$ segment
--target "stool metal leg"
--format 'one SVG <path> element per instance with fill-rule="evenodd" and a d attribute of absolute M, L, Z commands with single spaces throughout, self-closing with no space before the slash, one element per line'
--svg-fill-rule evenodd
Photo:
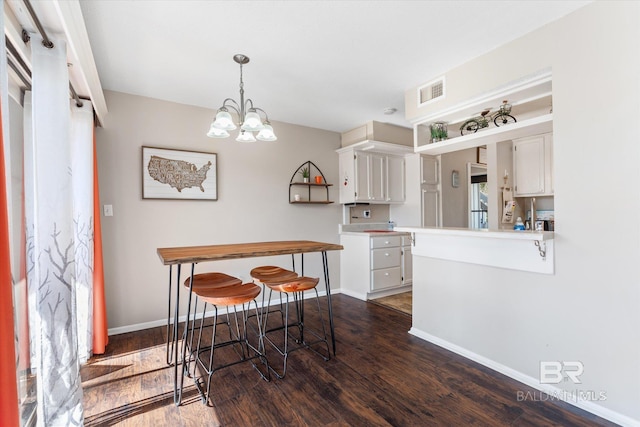
<path fill-rule="evenodd" d="M 269 365 L 264 352 L 264 347 L 262 339 L 262 321 L 256 300 L 253 299 L 258 335 L 258 347 L 253 346 L 248 339 L 248 329 L 247 325 L 251 306 L 251 300 L 247 305 L 241 304 L 242 314 L 240 320 L 236 305 L 227 307 L 226 321 L 219 321 L 219 307 L 213 303 L 214 315 L 212 327 L 211 344 L 207 348 L 203 348 L 202 337 L 202 332 L 204 328 L 204 319 L 200 322 L 199 333 L 195 355 L 195 365 L 201 367 L 204 371 L 204 377 L 201 381 L 194 373 L 194 381 L 200 393 L 203 403 L 207 404 L 211 395 L 212 378 L 215 372 L 221 369 L 244 362 L 249 361 L 265 381 L 270 381 Z M 231 345 L 240 358 L 236 361 L 216 366 L 216 351 Z M 223 342 L 217 341 L 218 325 L 226 324 L 229 330 L 230 339 Z M 266 367 L 266 375 L 253 363 L 253 359 L 259 359 Z M 200 355 L 209 351 L 208 361 L 203 361 Z M 240 347 L 239 351 L 236 345 Z"/>
<path fill-rule="evenodd" d="M 305 328 L 304 317 L 304 297 L 303 292 L 291 292 L 296 316 L 295 320 L 289 320 L 289 292 L 280 292 L 282 305 L 282 295 L 284 294 L 285 303 L 281 326 L 275 327 L 268 329 L 267 321 L 268 321 L 269 308 L 264 312 L 265 316 L 263 333 L 266 346 L 266 341 L 283 357 L 283 367 L 281 373 L 277 372 L 271 365 L 270 370 L 280 379 L 284 378 L 286 374 L 288 362 L 288 357 L 291 352 L 301 349 L 307 348 L 320 356 L 326 361 L 330 360 L 331 355 L 319 300 L 318 290 L 314 288 L 316 296 L 316 303 L 320 319 L 322 333 L 322 337 L 312 329 Z M 279 347 L 267 334 L 280 330 L 284 331 L 282 347 Z M 324 343 L 327 355 L 325 356 L 313 347 L 315 344 Z M 309 342 L 304 339 L 305 329 L 317 339 L 315 341 Z M 299 337 L 293 336 L 289 329 L 297 326 Z M 289 339 L 300 345 L 297 348 L 289 349 Z M 269 302 L 270 304 L 273 289 L 270 289 Z"/>

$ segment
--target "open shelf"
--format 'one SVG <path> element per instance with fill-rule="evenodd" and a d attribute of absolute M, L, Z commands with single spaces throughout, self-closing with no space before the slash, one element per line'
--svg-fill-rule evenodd
<path fill-rule="evenodd" d="M 326 178 L 320 169 L 311 161 L 306 161 L 295 170 L 291 178 L 289 185 L 289 204 L 330 204 L 334 202 L 329 200 L 329 187 L 333 185 L 326 182 Z M 307 190 L 306 193 L 306 199 L 303 199 L 304 195 L 298 194 L 292 194 L 292 187 L 302 187 Z M 302 176 L 302 172 L 305 168 L 308 172 L 307 180 L 310 182 L 298 181 L 293 181 L 298 176 Z M 324 200 L 319 198 L 315 201 L 313 197 L 318 197 L 318 192 L 325 194 L 321 191 L 316 191 L 320 189 L 326 189 L 326 194 Z M 320 182 L 315 182 L 315 177 L 321 177 Z M 300 196 L 300 200 L 295 199 L 296 195 Z"/>
<path fill-rule="evenodd" d="M 489 128 L 485 130 L 481 130 L 475 133 L 458 137 L 435 143 L 424 145 L 416 148 L 415 151 L 424 154 L 434 155 L 443 154 L 480 146 L 542 133 L 552 132 L 553 124 L 553 115 L 552 113 L 535 117 L 505 126 Z"/>
<path fill-rule="evenodd" d="M 498 142 L 541 133 L 552 132 L 553 117 L 552 112 L 552 71 L 548 69 L 514 82 L 509 83 L 492 91 L 485 93 L 446 109 L 422 117 L 414 122 L 414 151 L 425 154 L 435 155 L 482 146 Z M 480 129 L 475 134 L 460 135 L 460 128 L 467 120 L 478 116 L 482 110 L 491 108 L 490 114 L 497 112 L 503 100 L 507 100 L 512 107 L 511 115 L 518 119 L 516 123 L 498 127 L 490 120 L 488 128 Z M 431 141 L 430 125 L 436 122 L 447 122 L 449 139 L 443 141 L 435 142 Z"/>

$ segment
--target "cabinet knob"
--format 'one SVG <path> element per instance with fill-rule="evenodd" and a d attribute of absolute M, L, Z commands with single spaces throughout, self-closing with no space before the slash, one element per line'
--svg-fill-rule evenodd
<path fill-rule="evenodd" d="M 390 253 L 385 253 L 385 257 L 386 255 L 388 258 L 389 254 Z"/>
<path fill-rule="evenodd" d="M 385 276 L 389 276 L 389 273 L 387 272 L 386 271 Z"/>
<path fill-rule="evenodd" d="M 385 243 L 387 246 L 390 242 L 389 241 L 385 241 Z"/>

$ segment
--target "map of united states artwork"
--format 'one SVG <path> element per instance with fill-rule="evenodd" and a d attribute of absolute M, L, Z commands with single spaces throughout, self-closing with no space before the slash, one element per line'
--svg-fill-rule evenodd
<path fill-rule="evenodd" d="M 158 156 L 151 156 L 148 166 L 148 172 L 153 179 L 163 184 L 167 184 L 181 192 L 183 188 L 199 187 L 202 192 L 206 191 L 202 185 L 203 182 L 206 178 L 212 162 L 208 162 L 198 170 L 195 164 L 180 160 L 163 158 Z"/>
<path fill-rule="evenodd" d="M 217 200 L 216 165 L 217 155 L 213 153 L 208 153 L 147 147 L 143 147 L 143 198 L 170 199 L 194 199 Z"/>

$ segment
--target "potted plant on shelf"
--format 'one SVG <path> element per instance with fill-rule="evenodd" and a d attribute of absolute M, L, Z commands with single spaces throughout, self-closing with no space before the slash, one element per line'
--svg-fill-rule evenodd
<path fill-rule="evenodd" d="M 304 167 L 298 172 L 302 175 L 304 184 L 309 182 L 310 172 L 308 167 Z"/>

